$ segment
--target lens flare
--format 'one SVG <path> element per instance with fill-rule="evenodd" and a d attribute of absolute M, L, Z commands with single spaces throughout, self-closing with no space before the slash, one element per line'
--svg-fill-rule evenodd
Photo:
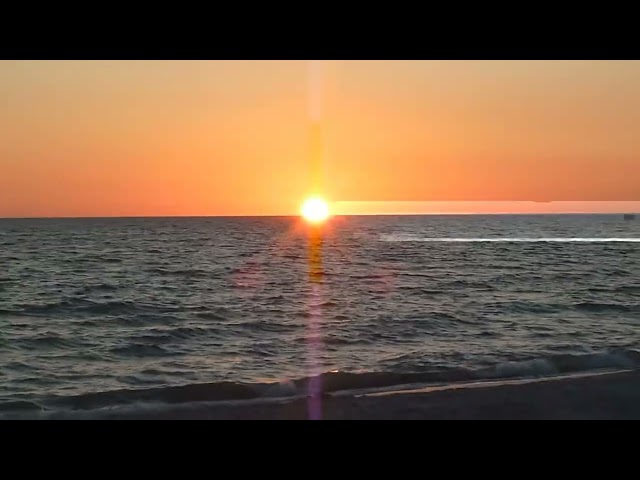
<path fill-rule="evenodd" d="M 301 207 L 301 215 L 308 222 L 316 224 L 321 223 L 328 219 L 330 215 L 329 207 L 327 202 L 321 198 L 317 197 L 313 197 L 306 200 Z"/>

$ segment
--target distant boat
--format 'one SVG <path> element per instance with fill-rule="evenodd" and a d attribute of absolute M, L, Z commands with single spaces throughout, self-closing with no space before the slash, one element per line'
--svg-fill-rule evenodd
<path fill-rule="evenodd" d="M 634 220 L 636 218 L 635 214 L 624 214 L 624 220 Z"/>

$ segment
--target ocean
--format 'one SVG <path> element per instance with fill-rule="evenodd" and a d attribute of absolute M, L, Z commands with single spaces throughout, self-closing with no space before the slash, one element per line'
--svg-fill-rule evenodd
<path fill-rule="evenodd" d="M 296 217 L 49 219 L 0 219 L 0 415 L 92 413 L 118 408 L 156 408 L 183 403 L 251 400 L 419 384 L 439 384 L 473 380 L 537 377 L 605 369 L 624 369 L 640 367 L 640 220 L 625 220 L 622 215 L 436 215 L 432 216 L 369 216 L 335 217 L 320 228 L 312 228 Z"/>

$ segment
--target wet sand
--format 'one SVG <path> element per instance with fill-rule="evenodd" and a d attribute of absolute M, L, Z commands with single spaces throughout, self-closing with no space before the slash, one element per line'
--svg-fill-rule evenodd
<path fill-rule="evenodd" d="M 419 420 L 459 419 L 478 420 L 519 419 L 640 419 L 640 370 L 549 379 L 442 386 L 416 390 L 388 392 L 364 395 L 325 396 L 322 400 L 322 419 L 329 420 Z M 275 401 L 271 403 L 249 403 L 233 405 L 196 405 L 125 413 L 121 412 L 105 416 L 114 419 L 218 419 L 297 420 L 308 419 L 308 403 L 306 399 Z"/>

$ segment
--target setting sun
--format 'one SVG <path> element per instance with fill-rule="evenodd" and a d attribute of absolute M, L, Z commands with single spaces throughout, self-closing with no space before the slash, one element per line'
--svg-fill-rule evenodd
<path fill-rule="evenodd" d="M 326 220 L 330 215 L 328 203 L 320 197 L 313 197 L 306 200 L 303 204 L 301 209 L 301 213 L 304 219 L 312 223 L 320 223 Z"/>

